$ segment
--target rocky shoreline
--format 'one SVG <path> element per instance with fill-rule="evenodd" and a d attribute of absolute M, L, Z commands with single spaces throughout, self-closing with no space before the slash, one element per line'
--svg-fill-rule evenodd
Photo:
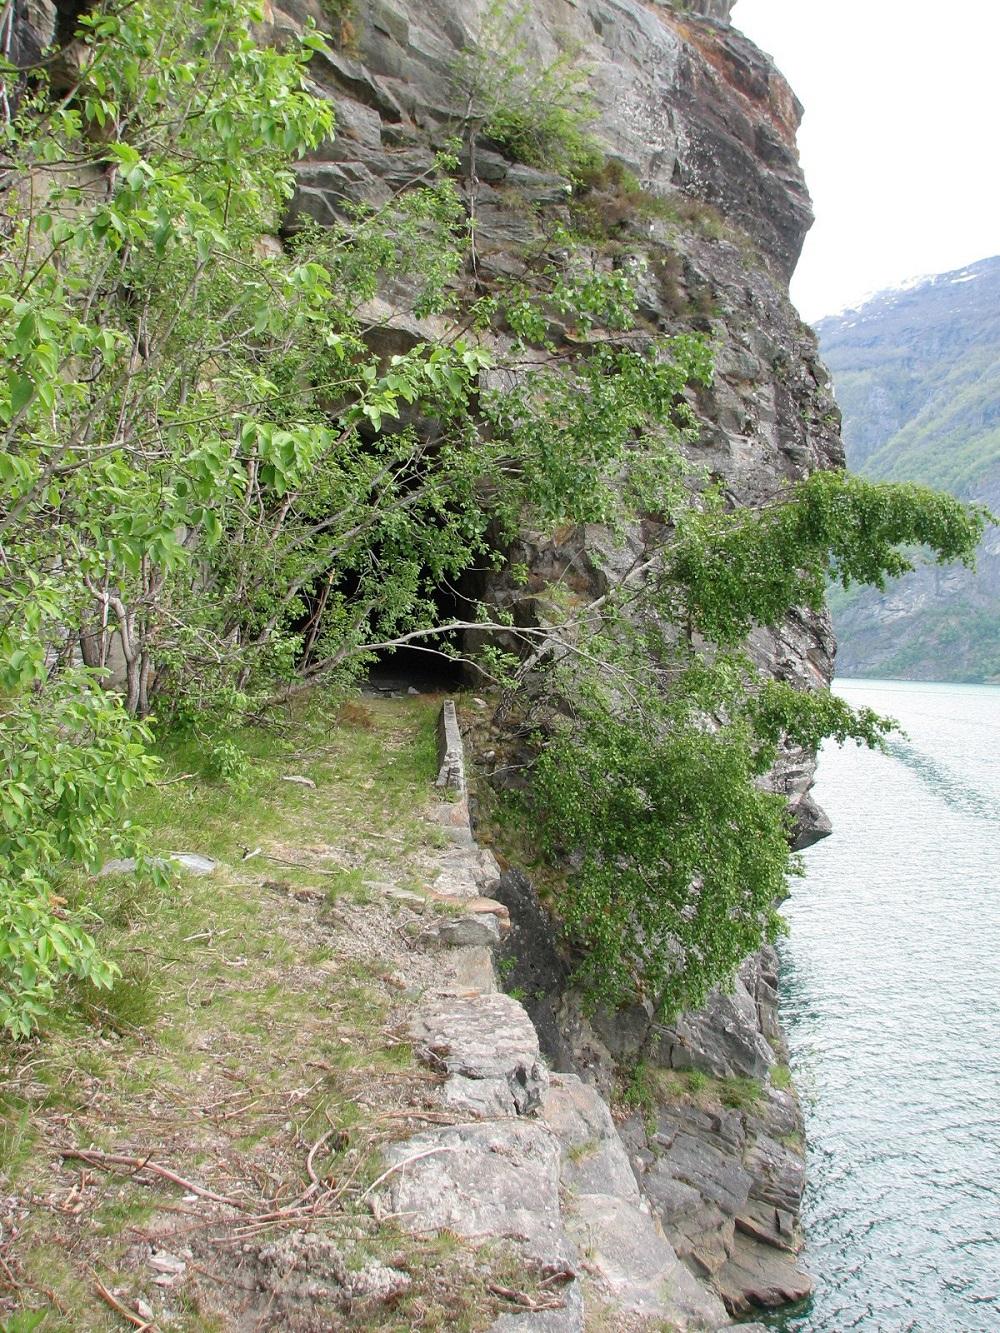
<path fill-rule="evenodd" d="M 452 996 L 449 1013 L 418 1006 L 411 1035 L 427 1061 L 446 1074 L 440 1096 L 467 1121 L 415 1136 L 394 1148 L 387 1207 L 433 1226 L 456 1226 L 452 1205 L 475 1186 L 487 1212 L 507 1198 L 517 1233 L 538 1237 L 537 1254 L 566 1273 L 574 1246 L 610 1301 L 637 1318 L 670 1317 L 683 1328 L 718 1328 L 727 1315 L 804 1296 L 809 1280 L 796 1265 L 798 1207 L 803 1185 L 801 1121 L 795 1097 L 784 1082 L 774 955 L 769 950 L 746 962 L 732 991 L 669 1027 L 653 1025 L 644 1010 L 586 1018 L 574 997 L 528 881 L 514 871 L 501 876 L 473 841 L 462 800 L 441 806 L 457 839 L 444 873 L 459 897 L 478 900 L 474 910 L 439 925 L 440 943 L 465 952 L 469 997 Z M 792 480 L 843 463 L 838 414 L 813 336 L 789 303 L 787 285 L 812 215 L 794 144 L 801 108 L 769 58 L 729 25 L 731 0 L 537 0 L 528 7 L 519 57 L 545 67 L 571 49 L 587 73 L 598 140 L 618 175 L 593 190 L 590 247 L 595 269 L 627 268 L 636 278 L 639 318 L 652 335 L 699 331 L 712 341 L 716 381 L 691 402 L 701 429 L 688 451 L 692 469 L 720 483 L 733 506 L 762 506 Z M 314 60 L 311 74 L 336 113 L 337 136 L 300 165 L 288 229 L 307 218 L 325 225 L 344 219 L 354 205 L 379 205 L 430 171 L 457 124 L 453 77 L 457 53 L 474 47 L 489 7 L 485 0 L 357 0 L 349 41 Z M 486 143 L 461 181 L 475 220 L 477 284 L 524 273 L 526 248 L 543 246 L 553 224 L 572 225 L 566 178 L 507 158 L 500 145 Z M 542 618 L 544 591 L 555 578 L 586 599 L 597 597 L 644 548 L 640 524 L 618 545 L 596 526 L 550 535 L 521 532 L 509 560 L 525 569 Z M 766 673 L 802 687 L 826 685 L 832 676 L 834 645 L 827 616 L 803 611 L 775 631 L 754 633 L 750 651 Z M 417 344 L 428 331 L 403 288 L 381 291 L 371 310 L 370 343 L 387 355 Z M 789 748 L 772 779 L 789 800 L 801 847 L 830 829 L 811 798 L 813 756 Z M 330 20 L 319 0 L 281 0 L 265 7 L 264 34 L 271 40 Z M 49 44 L 61 10 L 47 1 L 16 7 L 27 56 Z M 559 1310 L 503 1316 L 497 1329 L 582 1328 L 581 1306 L 569 1298 Z M 644 1071 L 633 1111 L 616 1127 L 603 1099 L 624 1069 Z M 509 909 L 512 927 L 500 950 L 506 988 L 525 994 L 526 1005 L 496 992 L 490 949 L 503 934 L 493 896 Z M 485 590 L 501 609 L 525 593 L 501 572 Z M 522 1186 L 512 1194 L 485 1168 L 519 1162 Z M 650 207 L 641 209 L 619 183 L 627 171 Z M 675 1288 L 673 1306 L 663 1305 L 666 1280 Z M 490 1231 L 506 1227 L 503 1216 L 491 1213 Z M 472 1208 L 467 1234 L 484 1218 Z"/>
<path fill-rule="evenodd" d="M 798 1219 L 805 1178 L 802 1115 L 783 1060 L 786 1054 L 777 1015 L 777 957 L 769 948 L 744 963 L 731 994 L 714 993 L 703 1010 L 684 1016 L 672 1026 L 651 1025 L 643 1009 L 586 1017 L 572 989 L 549 922 L 526 876 L 508 869 L 491 892 L 509 908 L 513 927 L 498 952 L 498 969 L 508 990 L 520 996 L 538 1031 L 543 1052 L 555 1071 L 581 1077 L 608 1098 L 620 1097 L 623 1083 L 640 1065 L 643 1086 L 635 1091 L 643 1103 L 620 1119 L 618 1128 L 638 1185 L 678 1256 L 722 1299 L 733 1316 L 801 1300 L 811 1292 L 813 1282 L 795 1258 L 801 1243 Z"/>
<path fill-rule="evenodd" d="M 761 1103 L 748 1112 L 712 1103 L 716 1084 L 706 1097 L 650 1100 L 641 1110 L 617 1122 L 607 1099 L 618 1066 L 577 1012 L 564 980 L 547 921 L 526 881 L 518 872 L 503 872 L 490 851 L 477 846 L 470 822 L 464 756 L 453 704 L 443 705 L 439 786 L 452 796 L 437 811 L 451 845 L 434 889 L 456 914 L 435 927 L 435 944 L 448 948 L 448 987 L 426 990 L 407 1026 L 418 1059 L 444 1078 L 434 1098 L 447 1122 L 392 1145 L 387 1152 L 387 1185 L 382 1209 L 415 1232 L 448 1228 L 464 1238 L 515 1237 L 526 1263 L 549 1275 L 558 1298 L 551 1309 L 501 1317 L 492 1330 L 553 1330 L 577 1333 L 600 1311 L 610 1312 L 616 1330 L 650 1328 L 658 1320 L 682 1330 L 720 1330 L 728 1318 L 808 1294 L 809 1280 L 793 1264 L 797 1240 L 794 1218 L 803 1179 L 801 1159 L 772 1135 L 799 1133 L 795 1095 L 760 1084 Z M 726 1071 L 743 1067 L 738 1055 L 754 1046 L 745 971 L 741 995 L 717 997 L 674 1034 L 676 1051 Z M 546 982 L 548 1007 L 536 1030 L 532 1017 Z"/>

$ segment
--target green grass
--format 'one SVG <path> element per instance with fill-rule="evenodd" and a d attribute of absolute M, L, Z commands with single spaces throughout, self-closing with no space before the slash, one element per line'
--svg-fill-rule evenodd
<path fill-rule="evenodd" d="M 406 1106 L 423 1106 L 426 1079 L 399 1030 L 400 996 L 385 976 L 406 963 L 406 939 L 391 925 L 393 911 L 365 881 L 425 885 L 441 828 L 425 818 L 437 769 L 435 698 L 343 704 L 317 698 L 266 729 L 243 731 L 231 743 L 248 756 L 243 781 L 229 788 L 212 777 L 212 764 L 191 741 L 165 744 L 160 784 L 137 800 L 131 816 L 153 831 L 150 852 L 197 851 L 220 862 L 213 876 L 175 875 L 164 889 L 121 875 L 97 879 L 77 874 L 63 887 L 67 898 L 91 911 L 96 938 L 123 973 L 111 992 L 76 985 L 30 1047 L 0 1047 L 6 1065 L 0 1109 L 0 1160 L 6 1189 L 49 1202 L 29 1210 L 15 1246 L 4 1249 L 18 1286 L 0 1297 L 0 1322 L 39 1313 L 41 1333 L 104 1333 L 123 1324 L 97 1295 L 94 1275 L 129 1301 L 146 1298 L 172 1333 L 234 1328 L 224 1268 L 216 1282 L 192 1278 L 169 1293 L 169 1320 L 135 1246 L 153 1237 L 174 1248 L 173 1228 L 200 1205 L 181 1202 L 182 1188 L 126 1170 L 107 1171 L 60 1158 L 60 1145 L 154 1159 L 217 1192 L 241 1194 L 263 1208 L 302 1193 L 308 1147 L 327 1135 L 312 1164 L 322 1179 L 349 1182 L 340 1214 L 308 1225 L 352 1228 L 347 1254 L 357 1263 L 388 1253 L 414 1276 L 413 1292 L 398 1305 L 352 1313 L 352 1329 L 485 1329 L 503 1308 L 485 1286 L 511 1263 L 487 1261 L 463 1243 L 407 1236 L 350 1203 L 381 1171 L 381 1145 L 408 1132 Z M 212 1273 L 225 1252 L 204 1243 L 198 1261 Z M 316 787 L 281 782 L 284 773 L 308 776 Z"/>
<path fill-rule="evenodd" d="M 36 1142 L 36 1135 L 31 1122 L 32 1110 L 30 1105 L 17 1098 L 4 1097 L 0 1102 L 0 1174 L 7 1182 L 16 1180 L 21 1168 L 30 1157 Z"/>
<path fill-rule="evenodd" d="M 719 1105 L 745 1111 L 753 1111 L 764 1098 L 764 1087 L 756 1079 L 736 1077 L 718 1078 L 697 1070 L 659 1070 L 652 1076 L 655 1087 L 655 1096 L 665 1101 L 689 1101 L 706 1108 Z"/>
<path fill-rule="evenodd" d="M 206 774 L 206 759 L 195 741 L 168 741 L 162 749 L 165 771 L 160 785 L 141 794 L 131 814 L 136 823 L 156 830 L 157 850 L 198 851 L 235 865 L 269 839 L 291 844 L 299 834 L 314 838 L 321 828 L 326 842 L 342 853 L 361 850 L 366 842 L 373 859 L 386 851 L 386 840 L 412 849 L 427 832 L 413 801 L 414 788 L 424 791 L 436 765 L 436 701 L 424 698 L 393 702 L 393 712 L 380 702 L 347 704 L 333 711 L 344 721 L 330 719 L 330 701 L 311 701 L 285 720 L 262 728 L 247 727 L 231 738 L 246 757 L 245 785 L 229 787 Z M 291 857 L 263 845 L 264 863 L 272 879 L 313 886 L 354 867 L 317 856 Z M 315 789 L 282 780 L 290 775 L 310 778 Z M 405 741 L 397 728 L 405 722 Z"/>
<path fill-rule="evenodd" d="M 753 1078 L 727 1078 L 719 1081 L 718 1090 L 722 1104 L 732 1108 L 744 1110 L 753 1110 L 759 1105 L 764 1095 L 761 1084 Z"/>
<path fill-rule="evenodd" d="M 572 1163 L 577 1164 L 591 1156 L 599 1149 L 599 1143 L 594 1138 L 572 1146 L 568 1149 L 567 1156 Z"/>

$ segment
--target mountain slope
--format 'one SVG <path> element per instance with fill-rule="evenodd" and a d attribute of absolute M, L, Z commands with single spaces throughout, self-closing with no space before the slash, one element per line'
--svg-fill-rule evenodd
<path fill-rule="evenodd" d="M 919 480 L 1000 510 L 1000 256 L 958 271 L 926 279 L 904 290 L 880 293 L 858 309 L 825 319 L 817 325 L 823 356 L 834 378 L 849 466 L 878 480 Z M 865 589 L 834 593 L 831 602 L 839 643 L 838 669 L 843 675 L 885 675 L 916 679 L 987 680 L 1000 678 L 1000 533 L 993 528 L 983 542 L 976 574 L 957 568 L 921 567 L 881 596 Z"/>

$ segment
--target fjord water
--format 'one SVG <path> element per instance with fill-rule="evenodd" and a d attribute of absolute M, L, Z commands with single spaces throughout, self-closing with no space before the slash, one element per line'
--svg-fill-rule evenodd
<path fill-rule="evenodd" d="M 784 912 L 791 931 L 783 946 L 783 1015 L 794 1077 L 803 1100 L 808 1142 L 808 1183 L 803 1219 L 808 1241 L 804 1258 L 818 1285 L 809 1306 L 771 1324 L 798 1333 L 903 1333 L 996 1333 L 1000 1328 L 1000 687 L 843 680 L 834 689 L 854 705 L 867 705 L 897 718 L 907 734 L 890 739 L 888 754 L 828 745 L 821 754 L 815 796 L 834 821 L 835 835 L 805 853 L 806 877 L 795 882 Z"/>

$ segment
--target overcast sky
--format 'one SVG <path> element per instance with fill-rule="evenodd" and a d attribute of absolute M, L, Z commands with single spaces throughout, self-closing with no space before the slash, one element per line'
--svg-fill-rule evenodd
<path fill-rule="evenodd" d="M 916 276 L 952 270 L 1000 251 L 1000 0 L 759 0 L 737 0 L 731 21 L 774 57 L 807 110 L 798 142 L 817 217 L 792 284 L 792 297 L 809 321 L 854 305 L 865 295 Z"/>

